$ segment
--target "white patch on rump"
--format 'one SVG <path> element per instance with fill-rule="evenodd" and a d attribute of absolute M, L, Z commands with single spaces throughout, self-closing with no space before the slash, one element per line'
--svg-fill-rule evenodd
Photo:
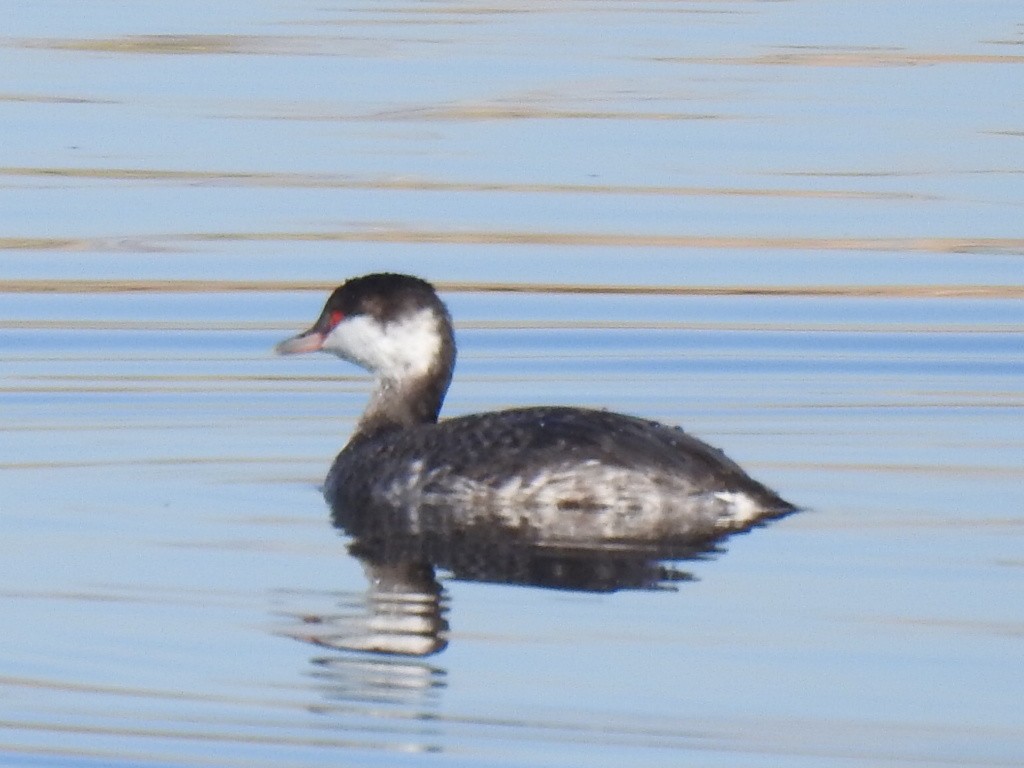
<path fill-rule="evenodd" d="M 720 527 L 733 527 L 746 525 L 754 522 L 764 514 L 764 508 L 744 492 L 714 492 L 714 497 L 725 504 L 725 511 L 720 517 L 719 523 Z"/>

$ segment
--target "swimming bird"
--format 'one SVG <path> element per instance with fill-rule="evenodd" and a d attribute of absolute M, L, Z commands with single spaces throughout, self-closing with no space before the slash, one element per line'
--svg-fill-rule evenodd
<path fill-rule="evenodd" d="M 701 546 L 795 511 L 796 507 L 754 479 L 722 452 L 674 426 L 603 410 L 552 405 L 514 408 L 438 420 L 456 363 L 455 337 L 450 313 L 430 282 L 408 275 L 381 273 L 352 278 L 332 292 L 314 326 L 276 346 L 282 355 L 326 350 L 374 375 L 370 399 L 349 440 L 333 462 L 323 489 L 337 520 L 356 536 L 386 522 L 411 535 L 474 531 L 540 545 L 582 547 L 644 544 Z"/>

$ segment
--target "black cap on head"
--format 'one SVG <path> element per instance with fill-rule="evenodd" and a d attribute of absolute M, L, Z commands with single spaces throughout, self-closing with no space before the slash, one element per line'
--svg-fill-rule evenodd
<path fill-rule="evenodd" d="M 430 306 L 437 307 L 440 302 L 432 285 L 426 281 L 413 276 L 393 273 L 378 273 L 350 279 L 336 289 L 327 300 L 322 317 L 329 319 L 337 312 L 342 317 L 365 314 L 385 323 L 395 320 L 407 312 Z"/>
<path fill-rule="evenodd" d="M 276 350 L 279 354 L 294 354 L 320 350 L 328 336 L 346 318 L 367 316 L 384 326 L 424 310 L 430 310 L 438 319 L 443 337 L 442 359 L 449 365 L 454 361 L 454 346 L 451 321 L 447 309 L 429 282 L 413 276 L 393 273 L 376 273 L 350 279 L 332 292 L 315 324 L 307 331 L 277 345 Z"/>

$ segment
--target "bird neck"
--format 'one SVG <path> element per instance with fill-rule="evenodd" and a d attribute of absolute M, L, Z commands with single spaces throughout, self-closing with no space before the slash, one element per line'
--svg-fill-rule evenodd
<path fill-rule="evenodd" d="M 376 379 L 369 402 L 360 419 L 352 440 L 371 437 L 390 431 L 407 429 L 423 424 L 436 423 L 439 415 L 452 373 L 448 371 L 434 371 L 412 380 L 400 381 L 380 377 Z"/>

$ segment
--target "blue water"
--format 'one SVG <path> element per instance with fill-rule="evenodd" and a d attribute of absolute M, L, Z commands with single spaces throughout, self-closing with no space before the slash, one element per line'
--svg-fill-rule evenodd
<path fill-rule="evenodd" d="M 0 18 L 0 403 L 0 765 L 21 766 L 620 766 L 1020 765 L 1024 760 L 1024 613 L 1024 225 L 1022 183 L 1024 21 L 1018 3 L 606 2 L 519 4 L 46 2 L 8 3 Z M 448 623 L 444 649 L 425 658 L 354 652 L 383 605 L 330 519 L 317 487 L 366 402 L 366 376 L 332 357 L 274 358 L 272 345 L 313 322 L 329 289 L 347 277 L 388 268 L 436 280 L 456 320 L 461 355 L 446 414 L 546 402 L 610 408 L 687 426 L 807 511 L 729 541 L 717 556 L 674 565 L 694 577 L 656 589 L 590 593 L 441 578 L 442 596 L 417 608 Z"/>

